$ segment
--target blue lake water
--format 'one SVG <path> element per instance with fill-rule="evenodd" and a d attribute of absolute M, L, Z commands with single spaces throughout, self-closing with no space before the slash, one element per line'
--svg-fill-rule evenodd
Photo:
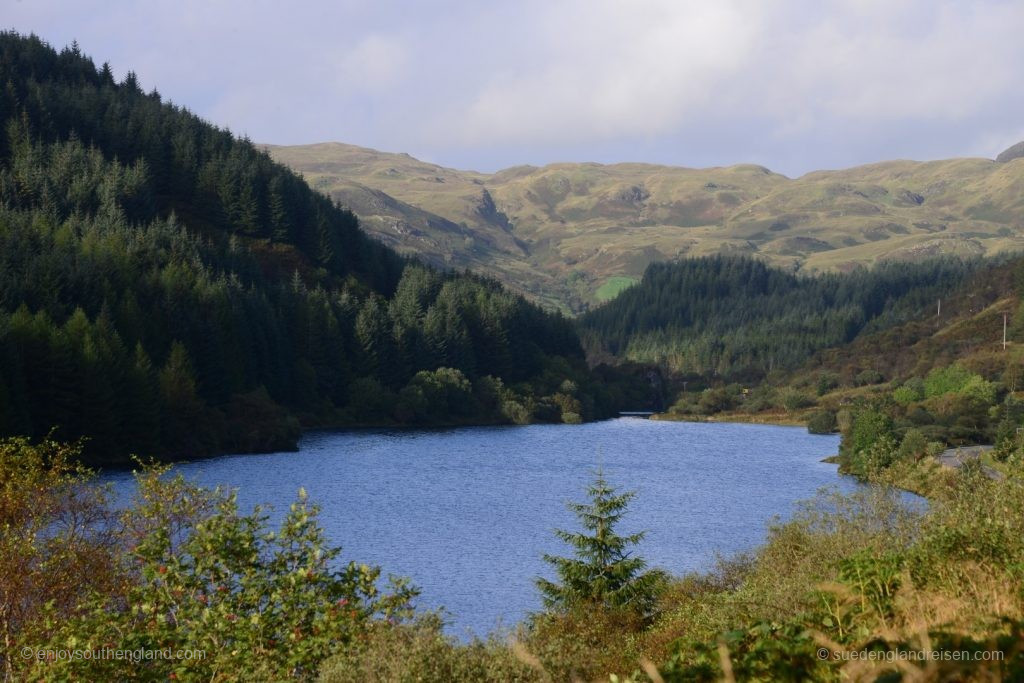
<path fill-rule="evenodd" d="M 577 529 L 576 518 L 564 507 L 567 501 L 581 501 L 594 469 L 600 464 L 613 486 L 638 492 L 620 529 L 648 532 L 638 551 L 650 564 L 677 574 L 711 567 L 717 555 L 729 556 L 762 543 L 767 525 L 775 516 L 788 517 L 798 503 L 827 485 L 851 492 L 857 485 L 820 460 L 837 452 L 839 437 L 809 435 L 804 428 L 741 424 L 664 422 L 625 418 L 577 426 L 547 425 L 412 431 L 340 431 L 307 433 L 297 453 L 228 456 L 177 465 L 176 469 L 203 485 L 236 487 L 241 508 L 270 503 L 283 515 L 302 486 L 322 508 L 321 522 L 333 544 L 343 546 L 343 559 L 381 565 L 385 572 L 409 577 L 422 591 L 418 605 L 445 608 L 454 636 L 483 635 L 499 626 L 511 626 L 541 606 L 533 578 L 550 573 L 541 555 L 569 553 L 551 532 L 555 528 Z M 103 475 L 124 496 L 133 488 L 130 474 L 114 472 Z"/>

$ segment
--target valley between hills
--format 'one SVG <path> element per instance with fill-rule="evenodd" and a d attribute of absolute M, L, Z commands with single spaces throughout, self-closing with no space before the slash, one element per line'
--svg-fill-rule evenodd
<path fill-rule="evenodd" d="M 354 211 L 365 230 L 401 253 L 414 254 L 434 265 L 485 273 L 548 306 L 573 314 L 583 312 L 638 280 L 649 263 L 715 253 L 754 255 L 798 272 L 843 271 L 883 259 L 918 260 L 941 255 L 977 256 L 1024 250 L 1024 146 L 1017 144 L 994 159 L 966 158 L 921 162 L 896 160 L 831 171 L 817 171 L 792 179 L 755 164 L 699 169 L 643 164 L 554 163 L 543 167 L 517 166 L 489 174 L 451 169 L 396 154 L 335 142 L 296 146 L 264 146 L 274 159 L 302 174 L 310 184 Z"/>

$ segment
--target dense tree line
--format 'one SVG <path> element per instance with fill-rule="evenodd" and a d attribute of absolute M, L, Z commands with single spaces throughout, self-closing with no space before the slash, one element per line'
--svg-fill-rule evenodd
<path fill-rule="evenodd" d="M 127 453 L 187 455 L 223 450 L 264 450 L 294 443 L 299 419 L 308 424 L 391 423 L 430 424 L 475 421 L 581 420 L 607 413 L 612 399 L 596 390 L 571 323 L 503 290 L 496 282 L 466 274 L 440 273 L 404 259 L 363 234 L 354 215 L 312 190 L 297 176 L 248 143 L 141 89 L 132 73 L 117 84 L 107 64 L 98 69 L 73 46 L 58 53 L 37 38 L 0 33 L 0 400 L 0 434 L 42 436 L 56 428 L 59 438 L 90 437 L 86 452 L 100 463 L 122 459 Z"/>
<path fill-rule="evenodd" d="M 581 321 L 582 336 L 589 348 L 632 360 L 663 363 L 676 371 L 740 381 L 757 380 L 774 370 L 795 368 L 818 350 L 847 343 L 863 332 L 882 329 L 922 314 L 961 283 L 977 266 L 977 262 L 952 259 L 937 259 L 919 263 L 883 262 L 870 269 L 858 269 L 851 272 L 802 276 L 745 257 L 714 256 L 650 265 L 640 283 L 622 293 L 613 301 L 585 315 Z"/>

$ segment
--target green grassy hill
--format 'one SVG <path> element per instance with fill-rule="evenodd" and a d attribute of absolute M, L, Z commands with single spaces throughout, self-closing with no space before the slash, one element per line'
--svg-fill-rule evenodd
<path fill-rule="evenodd" d="M 548 304 L 578 313 L 618 288 L 622 278 L 638 278 L 650 262 L 715 253 L 757 254 L 776 264 L 805 271 L 840 270 L 886 258 L 913 260 L 944 254 L 981 255 L 1024 249 L 1024 159 L 1008 150 L 998 160 L 962 159 L 928 162 L 890 161 L 837 171 L 817 171 L 793 180 L 756 165 L 693 169 L 641 164 L 556 163 L 542 168 L 523 166 L 486 174 L 448 169 L 401 154 L 392 154 L 336 143 L 267 148 L 273 157 L 303 174 L 313 184 L 354 209 L 369 230 L 400 251 L 418 253 L 434 263 L 481 270 Z"/>

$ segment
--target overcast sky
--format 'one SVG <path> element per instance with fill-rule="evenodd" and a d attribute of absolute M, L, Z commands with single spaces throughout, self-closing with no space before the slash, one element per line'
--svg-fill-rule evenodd
<path fill-rule="evenodd" d="M 118 75 L 134 69 L 143 84 L 217 124 L 261 142 L 284 144 L 340 141 L 414 155 L 443 165 L 487 171 L 524 163 L 539 165 L 557 161 L 646 161 L 693 167 L 753 162 L 793 176 L 818 168 L 836 168 L 890 158 L 934 159 L 965 155 L 991 157 L 1024 137 L 1024 11 L 1023 1 L 863 0 L 633 0 L 616 2 L 597 0 L 449 0 L 396 2 L 387 0 L 250 1 L 200 0 L 0 0 L 0 25 L 37 34 L 59 48 L 73 40 L 99 64 L 108 60 Z"/>

